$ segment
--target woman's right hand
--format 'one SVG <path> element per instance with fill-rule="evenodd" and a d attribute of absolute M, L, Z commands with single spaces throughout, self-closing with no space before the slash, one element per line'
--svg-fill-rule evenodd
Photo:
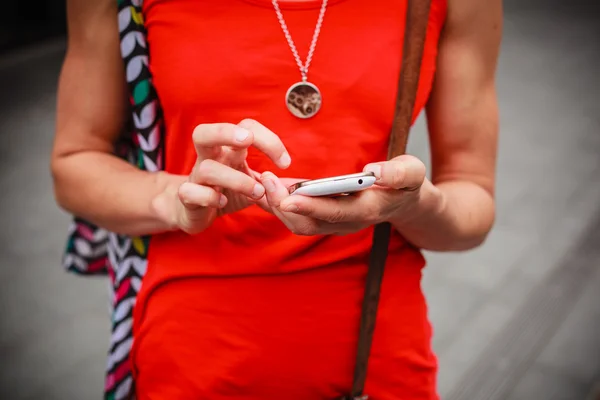
<path fill-rule="evenodd" d="M 153 202 L 154 211 L 173 229 L 178 229 L 190 234 L 196 234 L 207 228 L 218 215 L 236 212 L 263 199 L 266 190 L 259 181 L 260 174 L 250 169 L 246 161 L 249 146 L 253 146 L 265 153 L 278 167 L 284 169 L 289 167 L 291 160 L 289 154 L 279 137 L 261 124 L 253 120 L 244 120 L 237 125 L 225 123 L 203 124 L 196 127 L 192 136 L 197 155 L 197 160 L 190 175 L 186 177 L 177 177 Z"/>

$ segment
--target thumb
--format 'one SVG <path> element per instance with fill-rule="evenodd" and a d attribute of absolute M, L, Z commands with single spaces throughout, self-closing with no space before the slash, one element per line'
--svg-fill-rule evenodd
<path fill-rule="evenodd" d="M 373 172 L 377 179 L 376 184 L 380 186 L 395 189 L 399 189 L 414 190 L 419 188 L 425 180 L 426 174 L 426 168 L 422 161 L 415 157 L 410 155 L 402 155 L 389 161 L 374 163 L 366 165 L 364 169 L 365 172 Z"/>
<path fill-rule="evenodd" d="M 282 182 L 277 176 L 270 172 L 264 172 L 261 176 L 260 180 L 266 190 L 266 198 L 268 203 L 270 207 L 278 208 L 282 200 L 289 196 L 289 192 Z"/>
<path fill-rule="evenodd" d="M 179 188 L 177 193 L 178 199 L 175 214 L 175 222 L 178 228 L 189 234 L 195 234 L 200 232 L 207 228 L 215 217 L 219 209 L 224 208 L 227 204 L 227 198 L 213 188 L 188 182 L 184 182 Z"/>

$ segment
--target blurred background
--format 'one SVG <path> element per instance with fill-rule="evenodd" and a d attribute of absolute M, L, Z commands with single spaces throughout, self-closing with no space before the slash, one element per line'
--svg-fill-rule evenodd
<path fill-rule="evenodd" d="M 427 254 L 429 263 L 423 284 L 435 330 L 434 345 L 440 361 L 439 390 L 443 399 L 454 400 L 591 400 L 594 385 L 600 378 L 600 17 L 598 2 L 579 0 L 506 0 L 504 39 L 498 72 L 501 126 L 497 200 L 499 219 L 485 246 L 465 254 Z M 56 83 L 65 48 L 64 1 L 56 0 L 5 1 L 0 16 L 0 224 L 0 399 L 93 399 L 102 397 L 105 357 L 109 341 L 108 278 L 80 278 L 65 273 L 59 266 L 69 218 L 54 205 L 48 163 L 54 127 Z M 428 161 L 429 156 L 423 119 L 412 133 L 410 151 Z"/>

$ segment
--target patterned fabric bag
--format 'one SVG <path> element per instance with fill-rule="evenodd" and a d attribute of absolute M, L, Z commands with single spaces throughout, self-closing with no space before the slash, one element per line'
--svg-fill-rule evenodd
<path fill-rule="evenodd" d="M 149 237 L 129 237 L 109 232 L 75 216 L 69 229 L 67 246 L 63 260 L 63 265 L 68 271 L 82 275 L 108 274 L 111 282 L 112 336 L 108 356 L 105 392 L 105 399 L 119 400 L 128 398 L 133 385 L 129 357 L 132 341 L 132 312 L 141 283 L 146 270 Z M 131 107 L 131 118 L 124 128 L 121 140 L 115 144 L 115 153 L 141 169 L 153 172 L 163 169 L 164 128 L 161 110 L 148 66 L 148 53 L 142 11 L 142 0 L 117 0 L 121 52 L 125 67 Z"/>

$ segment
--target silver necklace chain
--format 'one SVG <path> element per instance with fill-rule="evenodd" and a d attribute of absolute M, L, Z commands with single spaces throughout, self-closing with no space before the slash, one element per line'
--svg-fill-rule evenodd
<path fill-rule="evenodd" d="M 302 82 L 307 82 L 307 78 L 309 67 L 313 57 L 319 35 L 327 6 L 328 0 L 323 0 L 319 15 L 306 60 L 307 61 L 303 64 L 285 21 L 277 0 L 272 0 L 272 1 L 276 14 L 289 46 L 294 56 L 302 77 Z"/>

